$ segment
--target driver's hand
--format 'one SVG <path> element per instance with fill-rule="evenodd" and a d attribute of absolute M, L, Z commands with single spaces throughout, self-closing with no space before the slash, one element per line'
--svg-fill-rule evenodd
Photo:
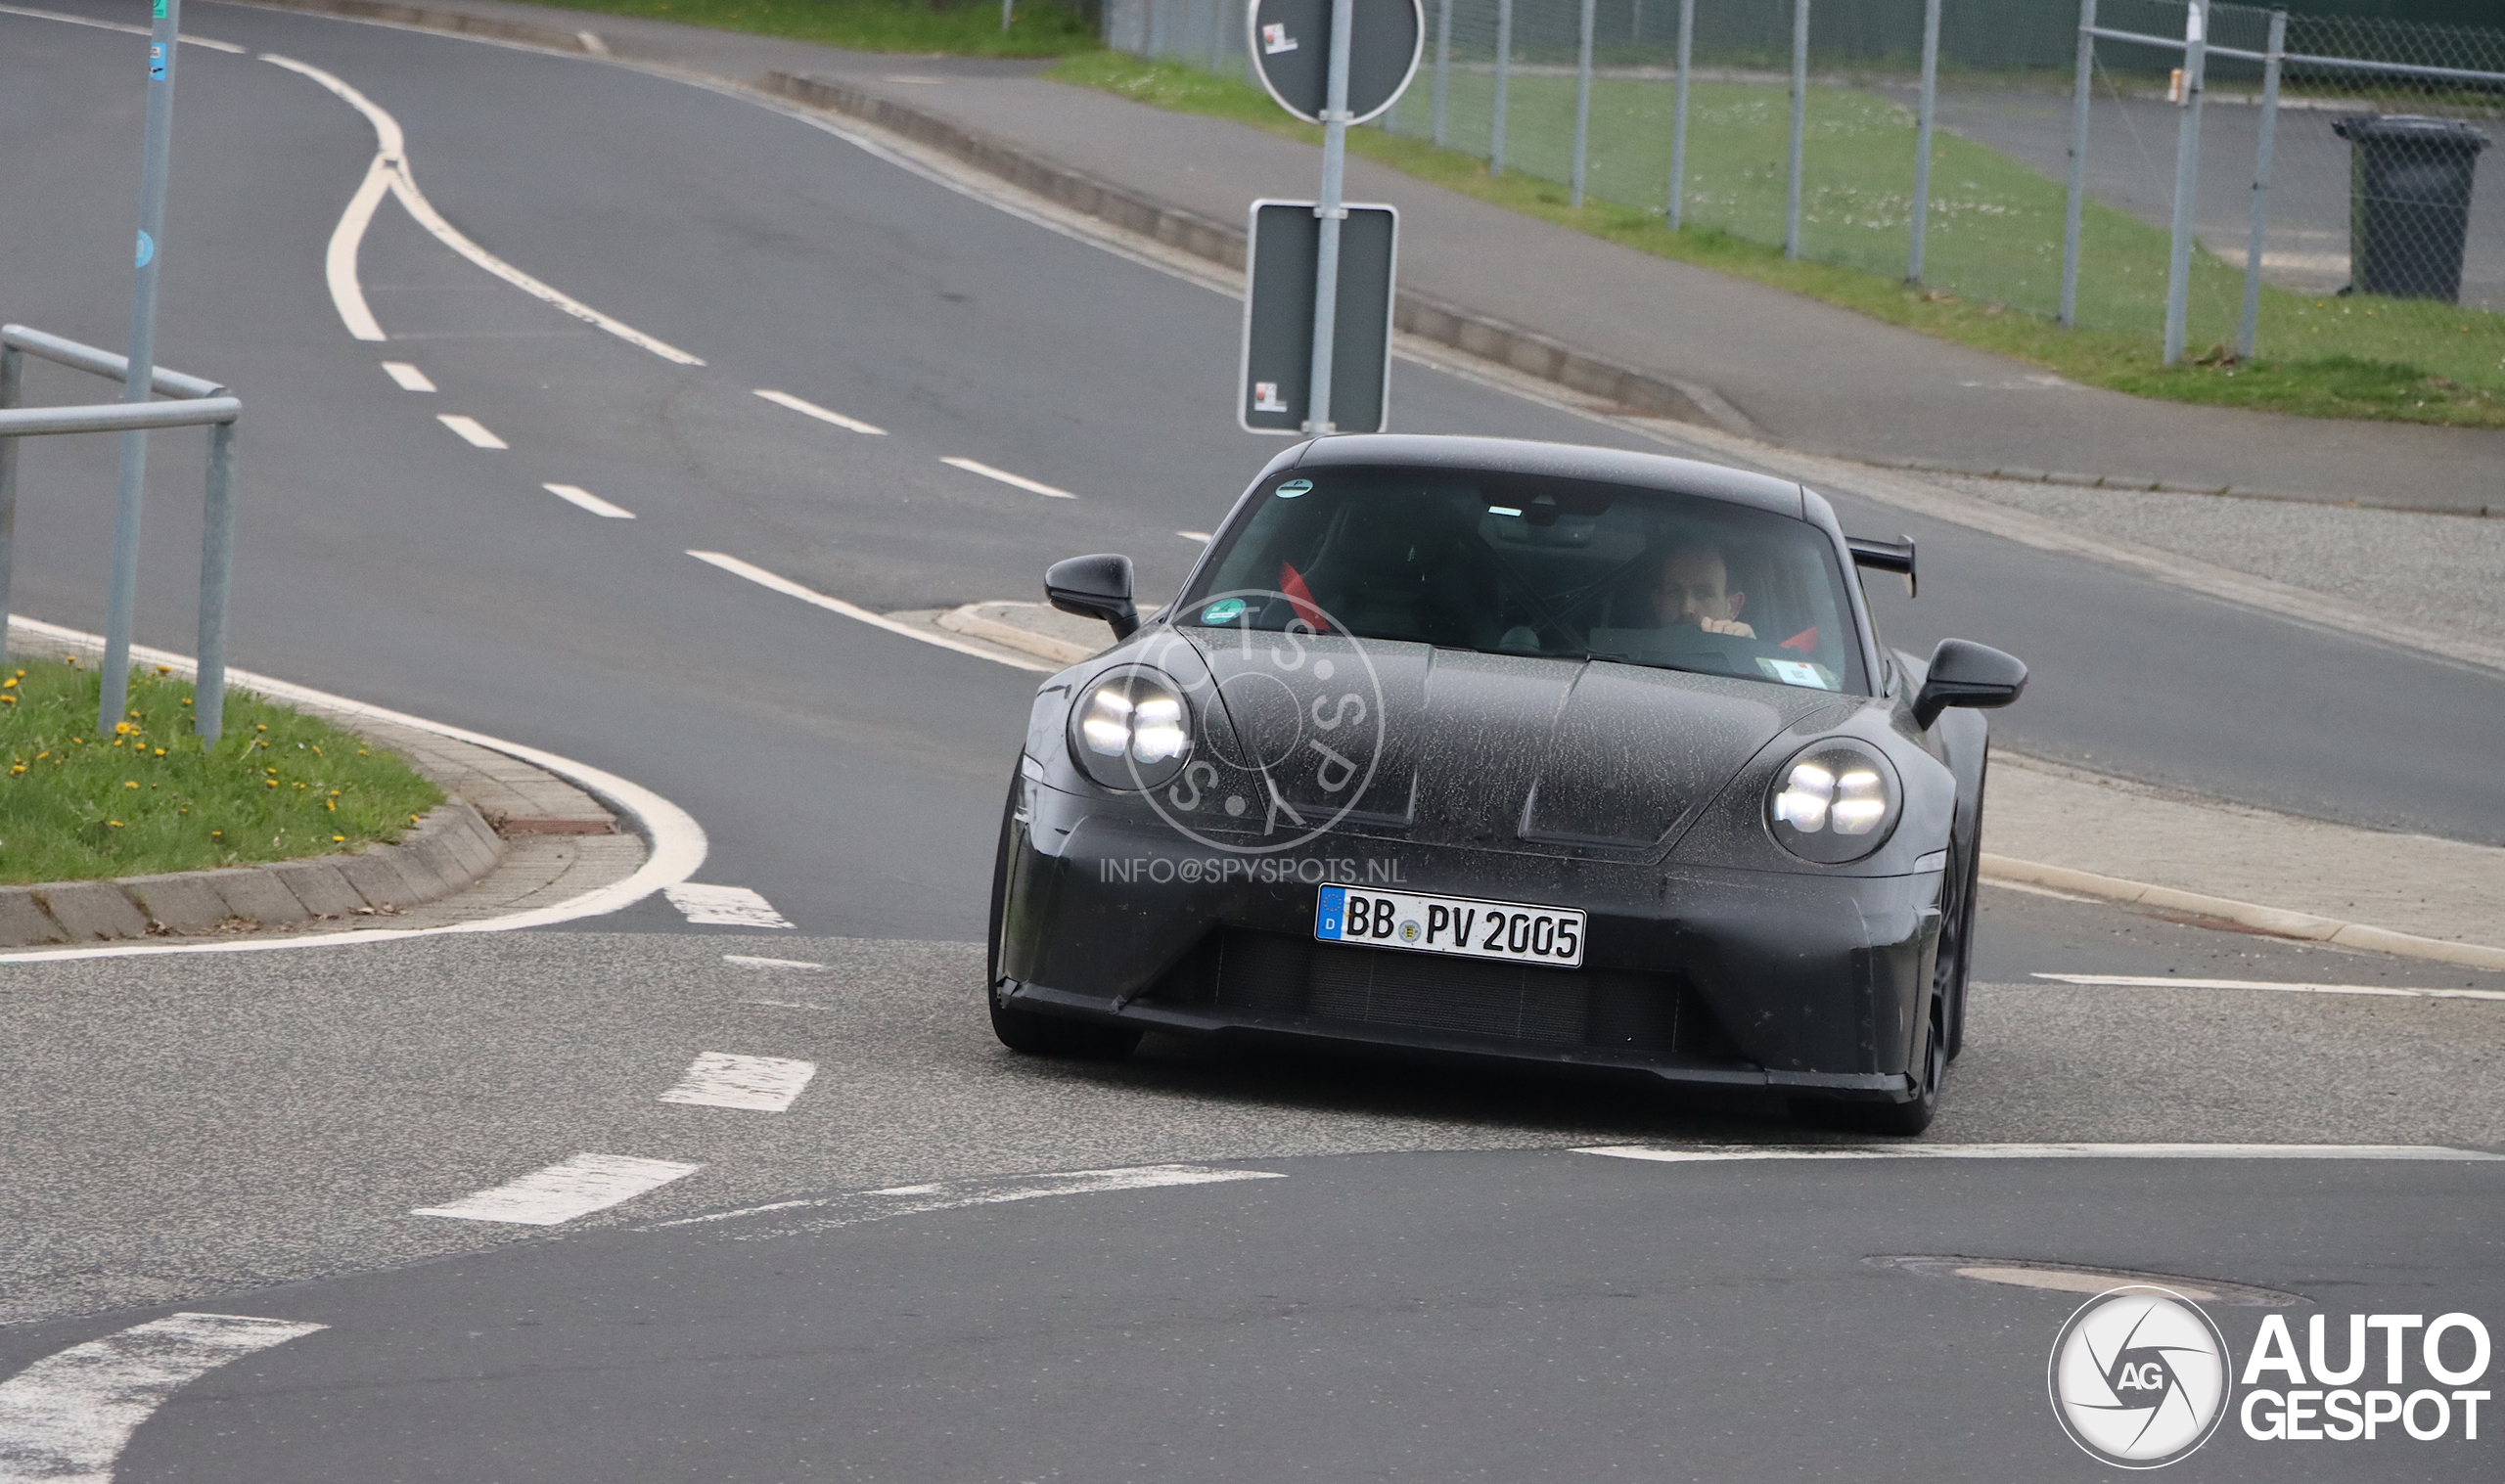
<path fill-rule="evenodd" d="M 1719 619 L 1711 617 L 1699 617 L 1698 622 L 1703 632 L 1752 639 L 1756 637 L 1753 628 L 1744 621 Z"/>

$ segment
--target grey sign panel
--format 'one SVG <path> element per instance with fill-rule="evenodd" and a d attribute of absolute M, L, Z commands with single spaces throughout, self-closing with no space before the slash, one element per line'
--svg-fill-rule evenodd
<path fill-rule="evenodd" d="M 1252 0 L 1248 7 L 1249 50 L 1264 86 L 1281 106 L 1307 122 L 1318 122 L 1325 108 L 1333 0 Z M 1363 122 L 1389 108 L 1407 87 L 1419 65 L 1425 31 L 1421 0 L 1353 0 L 1347 105 L 1351 122 Z"/>
<path fill-rule="evenodd" d="M 1313 202 L 1258 201 L 1252 204 L 1238 411 L 1240 424 L 1250 431 L 1297 435 L 1305 428 L 1312 357 L 1319 230 Z M 1380 431 L 1386 427 L 1397 214 L 1389 205 L 1349 205 L 1342 225 L 1330 421 L 1343 432 Z"/>

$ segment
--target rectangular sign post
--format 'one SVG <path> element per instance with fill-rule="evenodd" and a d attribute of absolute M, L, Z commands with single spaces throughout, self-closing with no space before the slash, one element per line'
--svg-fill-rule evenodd
<path fill-rule="evenodd" d="M 1317 202 L 1254 203 L 1238 420 L 1249 430 L 1321 436 L 1340 431 L 1380 431 L 1386 403 L 1394 219 L 1389 207 L 1348 207 L 1344 197 L 1346 129 L 1390 108 L 1415 75 L 1425 43 L 1421 0 L 1248 0 L 1247 26 L 1254 68 L 1265 89 L 1291 113 L 1324 127 L 1323 170 Z M 1295 211 L 1306 214 L 1300 227 L 1284 220 Z"/>
<path fill-rule="evenodd" d="M 1334 432 L 1332 389 L 1343 221 L 1347 215 L 1343 200 L 1350 46 L 1353 34 L 1354 0 L 1333 0 L 1324 122 L 1323 165 L 1320 197 L 1312 211 L 1319 224 L 1314 284 L 1310 399 L 1303 430 L 1319 437 Z"/>
<path fill-rule="evenodd" d="M 1344 204 L 1342 218 L 1320 218 L 1313 202 L 1259 201 L 1252 209 L 1238 420 L 1250 431 L 1295 435 L 1325 420 L 1338 431 L 1380 431 L 1386 426 L 1397 215 L 1389 205 Z M 1330 403 L 1325 409 L 1313 392 L 1321 239 L 1326 225 L 1338 225 L 1339 275 L 1332 301 Z"/>

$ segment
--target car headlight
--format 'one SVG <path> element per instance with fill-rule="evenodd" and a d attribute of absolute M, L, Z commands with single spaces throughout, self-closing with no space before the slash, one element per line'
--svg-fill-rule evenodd
<path fill-rule="evenodd" d="M 1152 672 L 1136 669 L 1106 674 L 1083 689 L 1070 714 L 1070 735 L 1071 756 L 1092 781 L 1111 788 L 1131 790 L 1156 788 L 1171 779 L 1187 761 L 1192 748 L 1191 712 L 1172 681 Z"/>
<path fill-rule="evenodd" d="M 1802 749 L 1779 770 L 1768 799 L 1768 826 L 1778 842 L 1797 856 L 1820 864 L 1843 864 L 1868 856 L 1887 840 L 1899 812 L 1901 795 L 1893 768 L 1875 749 L 1858 742 L 1831 739 Z"/>

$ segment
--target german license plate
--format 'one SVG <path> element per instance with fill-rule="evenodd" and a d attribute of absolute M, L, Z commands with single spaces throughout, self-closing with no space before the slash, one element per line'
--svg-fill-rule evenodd
<path fill-rule="evenodd" d="M 1314 933 L 1318 940 L 1557 967 L 1580 967 L 1587 920 L 1579 910 L 1325 885 L 1319 892 Z"/>

